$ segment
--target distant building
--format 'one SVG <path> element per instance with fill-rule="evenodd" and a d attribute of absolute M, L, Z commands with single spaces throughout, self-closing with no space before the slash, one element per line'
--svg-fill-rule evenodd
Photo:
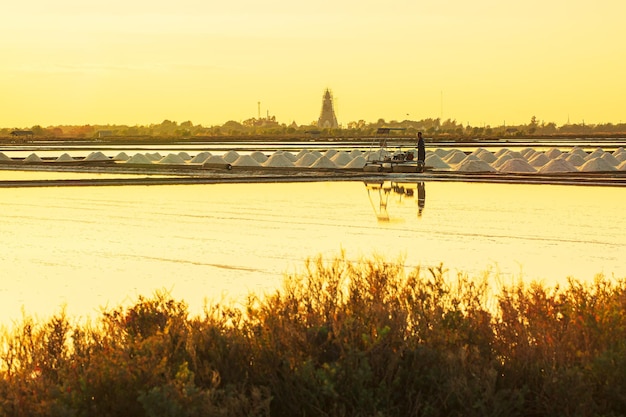
<path fill-rule="evenodd" d="M 34 136 L 34 132 L 31 130 L 15 130 L 11 132 L 11 135 L 14 137 L 32 137 Z"/>
<path fill-rule="evenodd" d="M 339 127 L 333 106 L 333 98 L 331 94 L 330 90 L 326 89 L 323 98 L 322 108 L 320 116 L 318 120 L 317 126 L 320 128 L 337 128 Z"/>

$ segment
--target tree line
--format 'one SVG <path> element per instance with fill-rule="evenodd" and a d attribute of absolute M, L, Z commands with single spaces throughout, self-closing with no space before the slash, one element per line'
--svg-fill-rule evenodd
<path fill-rule="evenodd" d="M 382 118 L 373 123 L 362 120 L 350 122 L 340 128 L 326 129 L 318 128 L 315 124 L 301 125 L 280 123 L 273 117 L 246 120 L 242 122 L 228 121 L 222 125 L 205 126 L 187 121 L 180 123 L 166 119 L 159 124 L 139 125 L 64 125 L 43 127 L 38 125 L 27 128 L 0 128 L 0 137 L 6 138 L 15 136 L 15 132 L 29 132 L 29 137 L 43 139 L 61 139 L 66 138 L 93 139 L 138 137 L 157 138 L 191 138 L 272 136 L 294 138 L 309 137 L 339 137 L 354 138 L 374 136 L 379 128 L 386 127 L 398 128 L 393 134 L 402 137 L 415 137 L 418 131 L 422 131 L 431 138 L 440 138 L 469 139 L 515 137 L 546 137 L 579 135 L 594 136 L 620 136 L 626 134 L 626 123 L 611 123 L 595 124 L 575 123 L 558 126 L 553 122 L 543 122 L 532 116 L 528 124 L 490 126 L 492 125 L 476 126 L 460 123 L 453 119 L 428 118 L 420 120 L 387 121 Z"/>

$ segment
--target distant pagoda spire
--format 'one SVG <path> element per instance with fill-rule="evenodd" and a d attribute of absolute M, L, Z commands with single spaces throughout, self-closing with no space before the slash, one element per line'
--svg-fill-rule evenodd
<path fill-rule="evenodd" d="M 321 112 L 320 116 L 318 120 L 318 128 L 337 128 L 339 127 L 333 106 L 333 98 L 331 92 L 327 88 L 323 96 L 323 100 Z"/>

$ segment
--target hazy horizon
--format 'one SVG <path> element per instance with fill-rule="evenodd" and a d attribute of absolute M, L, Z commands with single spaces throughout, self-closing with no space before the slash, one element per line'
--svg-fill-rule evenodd
<path fill-rule="evenodd" d="M 303 3 L 274 0 L 259 3 L 246 0 L 215 4 L 194 0 L 145 2 L 140 0 L 96 2 L 26 0 L 5 5 L 0 33 L 7 42 L 2 42 L 0 126 L 105 125 L 146 125 L 165 120 L 188 121 L 203 125 L 215 125 L 257 117 L 259 101 L 262 117 L 268 113 L 284 123 L 309 124 L 319 116 L 324 89 L 332 89 L 339 122 L 441 118 L 475 126 L 527 124 L 531 117 L 558 125 L 620 123 L 624 121 L 626 57 L 621 54 L 621 40 L 626 38 L 626 29 L 621 21 L 626 12 L 626 3 L 617 0 L 550 2 L 503 3 L 493 0 L 432 2 L 395 0 L 385 3 L 321 0 Z"/>

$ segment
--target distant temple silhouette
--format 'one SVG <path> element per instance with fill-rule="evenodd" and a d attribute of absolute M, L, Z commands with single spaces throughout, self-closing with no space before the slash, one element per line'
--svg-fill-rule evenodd
<path fill-rule="evenodd" d="M 326 88 L 323 98 L 322 108 L 320 116 L 318 120 L 318 128 L 338 128 L 339 126 L 335 114 L 333 106 L 333 99 L 330 90 Z"/>

